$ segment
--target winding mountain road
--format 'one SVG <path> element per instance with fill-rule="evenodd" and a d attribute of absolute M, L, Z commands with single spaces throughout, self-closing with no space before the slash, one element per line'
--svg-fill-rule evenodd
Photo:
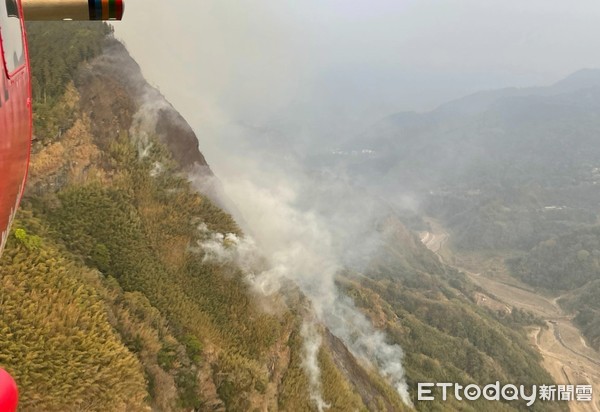
<path fill-rule="evenodd" d="M 481 287 L 487 295 L 477 300 L 491 308 L 491 302 L 496 302 L 499 307 L 504 305 L 510 309 L 517 308 L 529 311 L 545 320 L 547 328 L 536 327 L 531 329 L 529 335 L 532 343 L 543 356 L 543 365 L 552 376 L 557 384 L 590 384 L 593 388 L 592 402 L 569 402 L 570 410 L 576 412 L 600 412 L 600 353 L 588 346 L 580 331 L 572 322 L 573 316 L 564 312 L 557 302 L 561 296 L 549 298 L 538 293 L 510 276 L 504 267 L 492 277 L 487 274 L 475 273 L 459 266 L 451 265 L 468 276 L 473 282 Z M 450 253 L 445 247 L 450 235 L 434 223 L 433 230 L 437 233 L 423 232 L 419 236 L 423 244 L 437 255 L 446 264 Z"/>

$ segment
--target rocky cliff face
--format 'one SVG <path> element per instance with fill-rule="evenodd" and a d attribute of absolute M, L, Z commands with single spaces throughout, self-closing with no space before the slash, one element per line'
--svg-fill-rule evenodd
<path fill-rule="evenodd" d="M 149 144 L 149 139 L 156 138 L 168 148 L 179 169 L 183 172 L 195 171 L 201 175 L 213 175 L 199 147 L 198 139 L 189 125 L 157 89 L 146 82 L 137 63 L 132 59 L 123 45 L 115 40 L 109 40 L 105 46 L 103 54 L 80 67 L 60 103 L 77 118 L 72 128 L 60 131 L 61 138 L 51 144 L 33 146 L 35 155 L 30 169 L 30 191 L 34 188 L 42 191 L 51 187 L 59 187 L 74 179 L 81 181 L 91 171 L 98 171 L 95 166 L 101 163 L 100 152 L 108 148 L 113 140 L 124 132 L 135 136 L 140 150 Z"/>
<path fill-rule="evenodd" d="M 83 113 L 89 116 L 91 123 L 91 130 L 95 140 L 100 146 L 105 146 L 123 129 L 138 135 L 139 140 L 154 135 L 168 147 L 173 157 L 185 172 L 195 166 L 204 169 L 207 173 L 211 173 L 207 163 L 199 149 L 197 137 L 189 125 L 157 89 L 149 85 L 143 77 L 139 66 L 130 56 L 124 46 L 116 41 L 110 41 L 105 48 L 104 54 L 94 60 L 80 71 L 75 83 L 81 95 L 80 107 Z"/>

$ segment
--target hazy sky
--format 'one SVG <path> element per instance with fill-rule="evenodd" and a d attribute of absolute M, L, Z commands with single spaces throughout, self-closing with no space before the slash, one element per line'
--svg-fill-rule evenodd
<path fill-rule="evenodd" d="M 268 124 L 302 133 L 311 133 L 325 136 L 329 133 L 350 133 L 385 115 L 402 110 L 427 110 L 445 101 L 477 90 L 509 86 L 524 86 L 549 84 L 581 68 L 600 67 L 600 3 L 596 0 L 395 0 L 218 0 L 188 1 L 127 0 L 125 20 L 115 25 L 117 36 L 123 39 L 152 84 L 157 85 L 196 129 L 210 117 L 219 117 L 256 126 Z"/>
<path fill-rule="evenodd" d="M 286 279 L 294 280 L 312 304 L 316 317 L 360 359 L 367 359 L 408 399 L 399 346 L 386 344 L 387 340 L 337 291 L 335 280 L 339 267 L 360 268 L 380 250 L 386 234 L 374 229 L 377 223 L 394 233 L 395 223 L 380 218 L 390 214 L 389 206 L 342 174 L 309 173 L 294 164 L 295 157 L 275 150 L 276 145 L 322 149 L 364 129 L 382 117 L 405 109 L 427 110 L 450 99 L 483 89 L 550 84 L 581 68 L 600 67 L 600 0 L 151 0 L 128 0 L 124 22 L 115 25 L 117 37 L 123 39 L 152 85 L 156 85 L 196 130 L 201 148 L 221 184 L 226 198 L 237 206 L 230 209 L 247 234 L 252 235 L 261 254 L 270 264 L 265 272 L 247 277 L 256 290 L 273 291 Z M 400 180 L 386 200 L 398 207 L 419 208 L 419 196 L 405 191 Z M 308 372 L 312 399 L 321 400 L 316 356 L 307 355 L 304 364 Z M 303 334 L 306 353 L 317 353 L 320 338 L 317 333 Z M 264 135 L 269 130 L 269 145 L 252 144 Z"/>

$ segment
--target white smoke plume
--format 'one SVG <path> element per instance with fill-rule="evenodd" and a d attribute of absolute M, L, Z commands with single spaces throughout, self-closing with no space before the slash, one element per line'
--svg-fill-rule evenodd
<path fill-rule="evenodd" d="M 263 296 L 269 296 L 279 292 L 286 283 L 291 282 L 298 286 L 310 301 L 316 321 L 323 324 L 346 345 L 353 354 L 373 366 L 395 387 L 405 403 L 411 404 L 401 364 L 403 353 L 399 346 L 387 344 L 383 333 L 377 331 L 353 304 L 337 290 L 335 279 L 340 270 L 348 265 L 356 266 L 368 260 L 378 245 L 378 237 L 373 235 L 372 216 L 377 215 L 376 202 L 368 202 L 368 196 L 348 190 L 348 182 L 336 175 L 315 182 L 293 160 L 274 152 L 266 154 L 271 161 L 235 152 L 236 148 L 233 144 L 227 154 L 220 156 L 218 175 L 221 181 L 199 172 L 190 176 L 197 189 L 216 198 L 218 204 L 227 208 L 242 227 L 246 235 L 242 238 L 230 233 L 211 233 L 203 224 L 198 228 L 202 235 L 198 246 L 204 254 L 204 259 L 219 262 L 236 262 L 246 275 L 247 280 L 255 292 Z M 141 95 L 142 105 L 132 121 L 131 135 L 136 137 L 140 158 L 145 157 L 151 147 L 150 135 L 155 127 L 160 111 L 169 107 L 168 103 L 159 100 L 157 90 L 147 88 Z M 317 357 L 321 339 L 314 325 L 303 331 L 305 349 L 304 364 L 310 383 L 311 398 L 320 410 L 326 407 L 320 388 Z M 150 173 L 160 174 L 159 165 Z M 229 131 L 226 127 L 220 130 L 221 136 Z"/>
<path fill-rule="evenodd" d="M 359 193 L 351 188 L 351 181 L 335 172 L 330 176 L 312 176 L 296 161 L 293 142 L 303 137 L 262 128 L 240 127 L 219 105 L 196 101 L 184 107 L 193 107 L 192 121 L 197 134 L 201 139 L 200 145 L 221 182 L 210 181 L 205 172 L 190 176 L 198 190 L 209 195 L 232 213 L 246 234 L 242 239 L 233 234 L 213 234 L 204 227 L 199 228 L 204 235 L 200 245 L 206 260 L 238 262 L 254 292 L 267 296 L 278 293 L 287 282 L 295 283 L 310 301 L 315 319 L 341 339 L 353 354 L 371 365 L 396 388 L 405 403 L 411 404 L 402 367 L 402 351 L 398 346 L 387 344 L 383 333 L 377 331 L 353 304 L 337 290 L 335 279 L 340 270 L 349 265 L 356 268 L 368 261 L 379 245 L 378 236 L 373 230 L 373 217 L 379 215 L 380 202 L 369 202 L 369 194 Z M 170 107 L 157 90 L 140 86 L 137 91 L 141 105 L 133 120 L 130 134 L 136 138 L 140 157 L 144 157 L 150 150 L 151 135 L 155 128 L 161 111 Z M 305 364 L 319 368 L 315 358 L 311 356 L 319 346 L 308 331 L 305 337 Z M 318 394 L 319 374 L 311 374 L 312 368 L 306 367 L 313 393 Z M 323 397 L 315 395 L 312 399 L 320 409 L 325 407 Z M 253 144 L 253 139 L 267 144 Z M 196 88 L 198 97 L 204 95 Z M 252 98 L 255 105 L 261 100 Z"/>
<path fill-rule="evenodd" d="M 402 366 L 403 352 L 399 346 L 387 344 L 384 333 L 377 331 L 364 315 L 356 308 L 351 300 L 339 292 L 334 280 L 344 265 L 340 248 L 349 247 L 348 239 L 341 241 L 336 238 L 341 232 L 330 228 L 329 221 L 315 211 L 303 210 L 298 205 L 302 200 L 296 191 L 301 189 L 299 180 L 289 181 L 282 175 L 276 176 L 271 174 L 269 178 L 273 184 L 268 188 L 258 186 L 246 176 L 222 180 L 225 193 L 237 207 L 237 220 L 243 224 L 246 235 L 243 239 L 231 234 L 212 234 L 200 245 L 204 251 L 206 259 L 221 261 L 236 261 L 246 273 L 248 281 L 256 292 L 267 296 L 278 292 L 286 282 L 293 281 L 310 301 L 316 320 L 322 323 L 349 348 L 355 356 L 376 368 L 382 376 L 390 382 L 407 405 L 412 405 Z M 326 405 L 320 392 L 320 375 L 316 358 L 321 338 L 314 324 L 307 323 L 302 327 L 305 348 L 304 367 L 310 382 L 311 398 L 321 411 Z M 266 258 L 268 266 L 256 270 L 259 254 Z M 354 238 L 355 248 L 359 249 L 364 239 Z M 348 220 L 347 226 L 357 226 Z"/>
<path fill-rule="evenodd" d="M 201 224 L 198 228 L 199 231 L 208 235 L 208 239 L 201 241 L 199 244 L 205 254 L 204 259 L 206 261 L 228 262 L 235 261 L 245 266 L 250 256 L 256 255 L 256 246 L 250 237 L 240 238 L 236 235 L 232 233 L 223 234 L 221 233 L 211 233 L 208 229 L 205 224 Z"/>
<path fill-rule="evenodd" d="M 141 90 L 137 92 L 140 93 L 139 101 L 141 102 L 138 111 L 134 114 L 129 132 L 131 137 L 135 139 L 135 143 L 137 147 L 139 157 L 142 158 L 146 157 L 152 148 L 151 137 L 155 135 L 160 112 L 164 110 L 172 109 L 172 107 L 162 96 L 158 90 L 147 85 L 143 85 Z"/>
<path fill-rule="evenodd" d="M 372 363 L 379 371 L 381 375 L 389 381 L 396 390 L 405 404 L 413 407 L 405 378 L 402 363 L 404 354 L 400 346 L 387 344 L 385 334 L 375 329 L 363 314 L 357 311 L 353 303 L 346 297 L 336 299 L 331 312 L 327 314 L 325 322 L 333 334 L 343 341 L 353 354 L 359 358 L 365 359 Z"/>
<path fill-rule="evenodd" d="M 321 372 L 318 363 L 318 354 L 321 346 L 322 340 L 321 336 L 314 322 L 306 321 L 302 324 L 301 335 L 304 340 L 304 356 L 302 366 L 308 376 L 310 397 L 315 404 L 319 412 L 322 412 L 331 406 L 324 401 L 322 393 L 321 380 Z"/>

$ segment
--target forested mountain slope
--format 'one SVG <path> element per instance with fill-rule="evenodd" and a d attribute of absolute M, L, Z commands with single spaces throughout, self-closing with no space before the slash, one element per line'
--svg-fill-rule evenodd
<path fill-rule="evenodd" d="M 109 27 L 99 24 L 32 24 L 28 28 L 33 63 L 36 137 L 27 193 L 5 252 L 0 261 L 0 365 L 12 372 L 20 386 L 23 411 L 120 410 L 162 410 L 298 411 L 317 410 L 307 372 L 302 322 L 311 312 L 308 301 L 293 284 L 268 300 L 253 293 L 240 266 L 233 261 L 207 260 L 206 240 L 217 239 L 224 249 L 237 247 L 234 240 L 244 236 L 234 220 L 191 186 L 187 173 L 211 174 L 192 130 L 156 90 L 148 86 L 123 46 L 112 38 Z M 540 365 L 540 356 L 528 345 L 523 327 L 537 320 L 519 311 L 498 313 L 474 304 L 477 290 L 463 275 L 441 264 L 393 215 L 386 223 L 386 241 L 363 272 L 347 270 L 339 274 L 338 285 L 390 341 L 403 347 L 407 382 L 417 410 L 516 410 L 525 408 L 521 403 L 439 401 L 416 403 L 416 382 L 516 382 L 529 385 L 552 381 Z M 322 396 L 331 411 L 408 409 L 394 389 L 368 363 L 357 357 L 322 324 L 317 327 L 323 342 L 315 359 L 320 371 Z M 560 404 L 535 405 L 539 410 L 564 409 Z"/>

